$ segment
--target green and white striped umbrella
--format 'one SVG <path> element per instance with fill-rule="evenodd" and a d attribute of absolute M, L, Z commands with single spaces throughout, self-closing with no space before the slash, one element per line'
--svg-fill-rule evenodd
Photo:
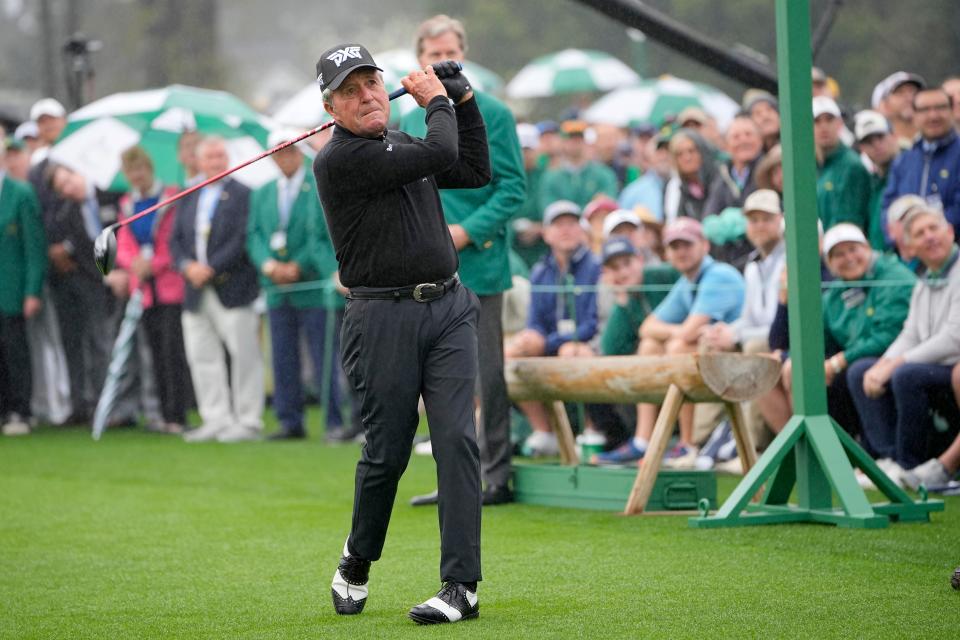
<path fill-rule="evenodd" d="M 631 68 L 610 54 L 593 50 L 567 49 L 562 51 L 536 58 L 521 69 L 506 87 L 506 93 L 511 98 L 534 98 L 554 96 L 559 94 L 607 91 L 636 83 L 641 79 Z"/>
<path fill-rule="evenodd" d="M 101 189 L 122 190 L 127 187 L 120 171 L 120 156 L 123 151 L 136 144 L 142 145 L 153 161 L 158 178 L 167 184 L 182 184 L 184 180 L 183 170 L 176 158 L 177 141 L 182 131 L 195 130 L 203 134 L 222 136 L 226 141 L 231 164 L 238 163 L 264 150 L 272 122 L 229 93 L 177 85 L 165 88 L 114 94 L 93 102 L 69 115 L 64 134 L 51 151 L 51 158 L 76 170 L 89 178 Z M 258 187 L 280 175 L 272 162 L 258 162 L 233 175 L 249 187 Z"/>
<path fill-rule="evenodd" d="M 627 126 L 633 122 L 649 123 L 658 127 L 668 115 L 677 115 L 684 109 L 691 106 L 699 107 L 716 119 L 721 130 L 725 128 L 740 109 L 739 105 L 724 93 L 708 85 L 665 75 L 653 80 L 642 81 L 634 86 L 615 90 L 600 98 L 584 112 L 583 117 L 589 122 Z"/>

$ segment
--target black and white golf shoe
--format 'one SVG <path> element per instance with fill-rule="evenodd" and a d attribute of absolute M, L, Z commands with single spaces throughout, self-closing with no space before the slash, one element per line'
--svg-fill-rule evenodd
<path fill-rule="evenodd" d="M 371 562 L 350 555 L 345 542 L 342 556 L 332 582 L 332 595 L 333 603 L 336 613 L 340 615 L 353 615 L 361 613 L 364 607 L 368 593 L 368 579 Z"/>
<path fill-rule="evenodd" d="M 478 597 L 476 593 L 468 590 L 463 584 L 451 581 L 444 584 L 436 596 L 410 610 L 409 617 L 418 624 L 435 624 L 450 623 L 479 617 Z"/>

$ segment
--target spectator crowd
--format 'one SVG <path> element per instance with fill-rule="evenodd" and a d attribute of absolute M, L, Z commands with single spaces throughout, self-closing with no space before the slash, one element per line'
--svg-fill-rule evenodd
<path fill-rule="evenodd" d="M 340 362 L 339 337 L 345 296 L 307 153 L 293 145 L 271 156 L 280 177 L 253 191 L 229 176 L 119 229 L 117 268 L 104 278 L 93 264 L 93 241 L 104 227 L 134 215 L 229 166 L 224 140 L 185 130 L 177 146 L 185 184 L 161 184 L 147 151 L 134 145 L 119 160 L 129 190 L 122 194 L 100 191 L 80 168 L 55 163 L 50 153 L 68 121 L 64 106 L 49 97 L 33 104 L 28 121 L 3 136 L 0 161 L 0 413 L 4 436 L 27 435 L 35 423 L 90 423 L 101 397 L 115 340 L 131 299 L 144 309 L 108 423 L 137 424 L 187 440 L 233 442 L 262 438 L 264 405 L 269 398 L 280 425 L 273 439 L 306 436 L 305 403 L 311 396 L 325 404 L 328 441 L 347 441 L 363 434 Z M 517 122 L 503 104 L 484 93 L 477 99 L 488 126 L 494 181 L 478 193 L 444 193 L 443 200 L 464 283 L 481 297 L 479 410 L 506 421 L 503 359 L 537 356 L 572 359 L 590 356 L 675 354 L 720 351 L 770 354 L 782 363 L 782 377 L 771 392 L 744 408 L 756 446 L 764 448 L 792 416 L 791 365 L 787 311 L 785 220 L 796 213 L 784 208 L 777 97 L 749 89 L 738 114 L 723 126 L 697 106 L 656 122 L 636 122 L 627 127 L 585 122 L 574 110 L 559 121 Z M 877 83 L 869 108 L 851 114 L 838 101 L 835 85 L 814 69 L 812 109 L 817 170 L 816 205 L 821 228 L 825 380 L 830 414 L 861 443 L 895 482 L 913 487 L 946 485 L 960 469 L 960 273 L 955 238 L 960 222 L 960 76 L 934 85 L 915 73 L 897 72 Z M 659 407 L 588 405 L 577 421 L 582 432 L 607 443 L 589 462 L 604 465 L 637 463 L 646 453 Z M 679 438 L 664 462 L 670 467 L 739 470 L 733 435 L 717 406 L 686 404 L 679 414 Z M 516 443 L 525 456 L 556 456 L 558 444 L 543 405 L 527 401 L 514 407 L 514 423 L 529 423 L 529 434 Z M 423 135 L 422 111 L 400 122 L 413 135 Z M 267 143 L 272 147 L 300 133 L 276 129 Z M 195 406 L 201 422 L 190 429 L 188 413 Z M 424 34 L 422 42 L 444 37 L 443 28 Z"/>

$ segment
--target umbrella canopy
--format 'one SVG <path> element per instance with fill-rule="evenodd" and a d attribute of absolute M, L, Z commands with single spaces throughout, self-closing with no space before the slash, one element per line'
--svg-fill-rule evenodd
<path fill-rule="evenodd" d="M 584 112 L 583 116 L 588 122 L 613 124 L 619 126 L 627 126 L 633 121 L 650 123 L 656 126 L 663 122 L 667 115 L 677 115 L 686 107 L 697 106 L 716 119 L 720 128 L 724 129 L 740 109 L 739 105 L 724 93 L 708 85 L 689 81 L 671 76 L 663 76 L 657 79 L 643 81 L 634 86 L 615 90 L 600 98 Z"/>
<path fill-rule="evenodd" d="M 166 88 L 114 94 L 96 101 L 70 114 L 63 136 L 51 151 L 51 158 L 76 170 L 88 177 L 101 189 L 122 190 L 127 187 L 120 171 L 120 154 L 134 144 L 141 144 L 153 160 L 158 178 L 168 184 L 183 184 L 183 171 L 176 157 L 177 140 L 184 131 L 195 130 L 207 135 L 219 135 L 225 139 L 231 164 L 238 163 L 264 150 L 268 134 L 273 124 L 236 97 L 226 92 L 174 85 Z M 251 187 L 258 187 L 280 175 L 272 163 L 256 163 L 234 175 L 237 179 Z"/>
<path fill-rule="evenodd" d="M 633 84 L 639 81 L 640 77 L 624 63 L 607 53 L 591 50 L 567 49 L 562 51 L 537 58 L 525 65 L 508 84 L 506 88 L 507 95 L 512 98 L 533 98 L 553 96 L 559 94 L 605 91 Z"/>
<path fill-rule="evenodd" d="M 329 116 L 325 111 L 322 104 L 322 93 L 316 82 L 311 82 L 280 107 L 272 116 L 275 121 L 282 124 L 306 129 L 312 128 L 329 120 Z M 414 52 L 404 49 L 395 49 L 383 52 L 373 56 L 377 63 L 384 71 L 384 82 L 388 92 L 401 87 L 400 80 L 411 71 L 420 68 Z M 502 88 L 503 80 L 492 71 L 473 62 L 467 61 L 464 65 L 464 72 L 475 88 L 483 91 L 494 92 Z M 395 100 L 391 110 L 393 122 L 398 121 L 401 116 L 416 107 L 415 101 L 408 95 Z"/>

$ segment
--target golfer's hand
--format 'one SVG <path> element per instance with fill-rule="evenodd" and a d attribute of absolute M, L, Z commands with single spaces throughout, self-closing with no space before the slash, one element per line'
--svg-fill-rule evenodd
<path fill-rule="evenodd" d="M 448 96 L 443 85 L 437 77 L 435 71 L 429 66 L 419 71 L 414 71 L 401 80 L 401 84 L 414 99 L 420 107 L 426 107 L 432 99 L 438 96 Z"/>

